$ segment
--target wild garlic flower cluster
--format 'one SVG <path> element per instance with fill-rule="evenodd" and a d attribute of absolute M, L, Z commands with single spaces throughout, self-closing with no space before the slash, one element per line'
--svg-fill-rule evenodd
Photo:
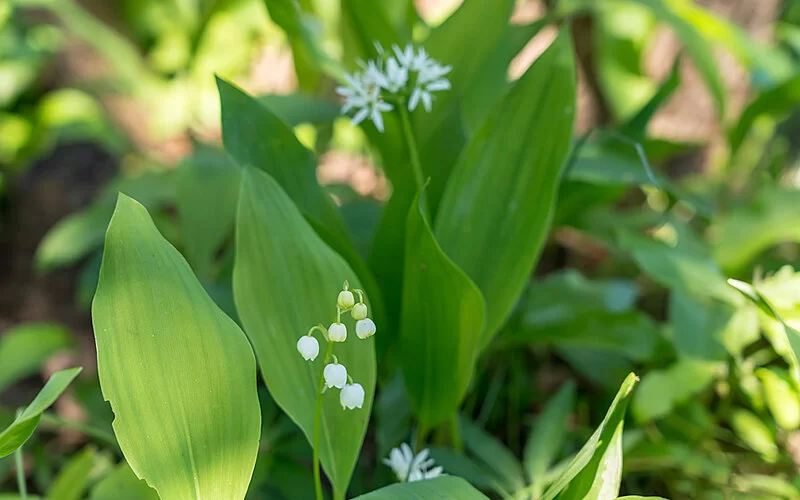
<path fill-rule="evenodd" d="M 383 459 L 383 462 L 391 468 L 400 482 L 412 482 L 421 480 L 434 478 L 443 475 L 443 468 L 440 466 L 435 466 L 435 461 L 429 457 L 429 450 L 425 449 L 415 456 L 409 444 L 403 443 L 400 448 L 393 448 L 388 459 Z"/>
<path fill-rule="evenodd" d="M 361 384 L 355 383 L 344 365 L 340 364 L 337 358 L 333 353 L 333 344 L 346 341 L 347 335 L 347 329 L 341 320 L 342 313 L 350 312 L 351 316 L 356 320 L 355 331 L 358 338 L 364 340 L 375 334 L 376 326 L 372 319 L 368 318 L 368 309 L 364 301 L 363 292 L 358 289 L 349 290 L 348 282 L 344 281 L 343 289 L 338 293 L 336 319 L 326 330 L 321 324 L 311 328 L 308 333 L 299 339 L 296 347 L 301 356 L 307 361 L 314 361 L 319 354 L 319 343 L 314 335 L 314 331 L 320 331 L 328 343 L 322 376 L 324 380 L 323 390 L 334 388 L 340 389 L 340 403 L 344 409 L 362 408 L 365 396 L 365 392 Z M 356 304 L 354 292 L 360 297 Z"/>
<path fill-rule="evenodd" d="M 452 70 L 452 66 L 443 66 L 428 55 L 423 47 L 416 49 L 410 44 L 403 49 L 393 44 L 391 54 L 376 42 L 378 58 L 367 62 L 357 61 L 362 70 L 345 76 L 346 86 L 337 87 L 336 92 L 344 98 L 343 114 L 356 110 L 351 122 L 355 125 L 369 118 L 381 133 L 384 129 L 383 113 L 393 110 L 395 105 L 407 105 L 408 111 L 414 111 L 421 102 L 427 112 L 431 112 L 434 92 L 449 90 L 451 86 L 450 82 L 445 76 Z"/>

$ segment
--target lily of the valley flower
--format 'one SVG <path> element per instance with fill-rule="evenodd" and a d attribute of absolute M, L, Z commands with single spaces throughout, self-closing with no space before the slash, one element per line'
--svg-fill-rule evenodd
<path fill-rule="evenodd" d="M 404 443 L 398 448 L 392 448 L 388 459 L 382 461 L 392 469 L 399 481 L 404 482 L 410 482 L 434 478 L 443 474 L 443 470 L 441 466 L 434 467 L 435 461 L 429 457 L 429 450 L 425 449 L 415 456 L 410 446 Z"/>
<path fill-rule="evenodd" d="M 366 318 L 368 313 L 368 309 L 366 305 L 367 304 L 359 303 L 354 305 L 350 315 L 356 320 L 362 320 Z"/>
<path fill-rule="evenodd" d="M 324 367 L 323 375 L 326 387 L 329 388 L 335 387 L 341 389 L 344 387 L 347 381 L 347 373 L 346 369 L 343 365 L 336 363 L 330 363 Z"/>
<path fill-rule="evenodd" d="M 337 300 L 338 307 L 344 310 L 353 307 L 355 300 L 353 293 L 348 290 L 344 290 L 339 293 Z"/>
<path fill-rule="evenodd" d="M 356 327 L 356 332 L 357 336 L 361 339 L 365 339 L 370 337 L 376 333 L 376 327 L 373 321 L 369 318 L 357 320 Z"/>
<path fill-rule="evenodd" d="M 328 332 L 328 339 L 333 342 L 345 342 L 347 335 L 347 330 L 345 325 L 341 323 L 335 322 L 330 325 Z"/>
<path fill-rule="evenodd" d="M 340 390 L 340 402 L 344 410 L 345 409 L 349 409 L 362 408 L 365 397 L 365 391 L 361 385 L 357 383 L 347 384 Z"/>
<path fill-rule="evenodd" d="M 306 361 L 314 361 L 319 353 L 319 344 L 316 338 L 312 336 L 305 335 L 300 338 L 297 343 L 297 350 Z"/>

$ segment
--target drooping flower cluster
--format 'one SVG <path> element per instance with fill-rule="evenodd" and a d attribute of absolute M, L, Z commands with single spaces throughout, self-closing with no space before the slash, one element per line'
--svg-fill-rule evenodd
<path fill-rule="evenodd" d="M 356 110 L 351 123 L 357 124 L 369 118 L 381 133 L 384 129 L 384 122 L 382 113 L 391 111 L 396 104 L 407 105 L 409 111 L 414 111 L 421 102 L 426 111 L 431 112 L 434 92 L 448 90 L 452 87 L 446 76 L 453 67 L 442 65 L 430 57 L 422 47 L 416 49 L 410 44 L 403 49 L 396 45 L 392 45 L 392 54 L 376 42 L 378 58 L 367 62 L 357 61 L 362 70 L 345 76 L 346 86 L 337 87 L 336 92 L 345 98 L 342 114 Z"/>
<path fill-rule="evenodd" d="M 412 482 L 421 480 L 434 478 L 443 475 L 443 468 L 440 466 L 435 466 L 435 461 L 429 457 L 429 450 L 425 449 L 415 456 L 411 448 L 408 444 L 403 443 L 400 448 L 392 448 L 388 459 L 382 461 L 391 468 L 400 482 Z"/>
<path fill-rule="evenodd" d="M 346 280 L 342 289 L 337 296 L 336 320 L 326 330 L 321 324 L 311 328 L 308 333 L 299 339 L 296 347 L 301 356 L 307 361 L 314 361 L 319 354 L 319 344 L 314 335 L 314 331 L 320 331 L 325 339 L 329 343 L 324 360 L 325 364 L 322 375 L 324 382 L 324 390 L 332 388 L 340 389 L 340 403 L 344 409 L 362 408 L 365 396 L 365 391 L 361 385 L 354 382 L 344 365 L 340 364 L 337 358 L 333 353 L 333 344 L 347 341 L 347 328 L 342 322 L 341 313 L 349 312 L 356 321 L 355 330 L 359 339 L 366 339 L 375 334 L 376 327 L 372 319 L 368 318 L 368 309 L 364 301 L 363 292 L 358 289 L 349 290 L 349 286 Z M 356 304 L 354 291 L 360 299 Z"/>

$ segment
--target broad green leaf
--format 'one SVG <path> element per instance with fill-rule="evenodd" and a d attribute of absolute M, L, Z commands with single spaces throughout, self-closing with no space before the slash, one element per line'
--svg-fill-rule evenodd
<path fill-rule="evenodd" d="M 698 70 L 714 100 L 718 116 L 725 117 L 726 99 L 726 90 L 720 69 L 718 68 L 712 46 L 694 24 L 688 21 L 684 15 L 686 10 L 680 8 L 681 3 L 668 0 L 639 0 L 640 4 L 650 9 L 658 20 L 668 25 L 683 44 Z"/>
<path fill-rule="evenodd" d="M 325 124 L 331 124 L 340 114 L 340 108 L 337 104 L 306 94 L 292 94 L 288 95 L 270 94 L 261 96 L 257 99 L 290 126 L 294 126 L 304 123 L 308 123 L 320 125 Z"/>
<path fill-rule="evenodd" d="M 401 358 L 406 387 L 413 408 L 423 428 L 428 429 L 442 423 L 455 414 L 466 393 L 472 376 L 484 321 L 484 302 L 480 292 L 465 274 L 448 257 L 439 246 L 425 217 L 423 192 L 414 201 L 408 213 L 404 270 L 401 330 Z"/>
<path fill-rule="evenodd" d="M 670 294 L 668 316 L 669 322 L 672 329 L 672 339 L 676 350 L 683 356 L 697 360 L 718 361 L 725 360 L 728 354 L 724 344 L 724 334 L 734 311 L 732 307 L 724 303 L 706 298 L 694 298 L 677 289 Z"/>
<path fill-rule="evenodd" d="M 445 476 L 432 479 L 407 483 L 394 484 L 355 498 L 354 500 L 434 500 L 484 500 L 488 498 L 470 485 L 463 479 L 452 476 Z"/>
<path fill-rule="evenodd" d="M 93 487 L 89 496 L 89 500 L 160 500 L 156 491 L 147 486 L 146 482 L 138 478 L 127 463 L 123 462 L 109 473 Z"/>
<path fill-rule="evenodd" d="M 316 177 L 316 162 L 312 153 L 299 142 L 291 128 L 278 116 L 257 100 L 229 82 L 218 78 L 217 83 L 220 95 L 223 138 L 225 149 L 240 165 L 259 168 L 269 173 L 297 205 L 305 215 L 316 220 L 336 235 L 345 235 L 345 229 L 334 204 L 318 183 Z"/>
<path fill-rule="evenodd" d="M 524 465 L 528 480 L 532 484 L 534 498 L 542 494 L 546 474 L 561 450 L 568 426 L 567 421 L 570 414 L 574 409 L 576 391 L 574 382 L 568 382 L 548 402 L 544 409 L 532 425 L 529 436 L 524 449 Z"/>
<path fill-rule="evenodd" d="M 630 253 L 643 272 L 662 285 L 667 288 L 680 290 L 697 297 L 712 297 L 727 302 L 736 304 L 736 299 L 725 284 L 725 278 L 715 262 L 703 252 L 681 245 L 671 246 L 664 242 L 652 239 L 627 231 L 618 231 L 618 240 L 620 247 Z"/>
<path fill-rule="evenodd" d="M 600 500 L 616 498 L 621 476 L 622 460 L 621 437 L 625 414 L 632 390 L 638 378 L 631 372 L 622 384 L 605 417 L 594 433 L 557 479 L 549 486 L 542 497 L 543 500 L 551 500 L 558 496 L 559 500 L 594 498 Z M 613 496 L 602 496 L 611 492 Z"/>
<path fill-rule="evenodd" d="M 233 276 L 235 302 L 243 324 L 256 352 L 263 377 L 274 400 L 300 427 L 310 442 L 313 437 L 313 423 L 317 386 L 324 355 L 311 363 L 304 361 L 296 349 L 297 340 L 313 326 L 322 323 L 326 326 L 335 320 L 335 300 L 345 279 L 355 288 L 360 288 L 358 277 L 345 261 L 320 239 L 278 183 L 265 173 L 251 167 L 243 171 L 236 230 L 236 257 Z M 352 324 L 346 321 L 350 334 L 346 342 L 335 346 L 334 353 L 353 379 L 364 387 L 366 396 L 363 408 L 351 411 L 343 410 L 339 402 L 339 390 L 330 390 L 324 394 L 319 453 L 322 464 L 334 488 L 335 498 L 343 498 L 356 462 L 370 415 L 376 376 L 374 340 L 360 340 L 354 335 Z M 379 322 L 377 335 L 381 335 L 382 326 Z"/>
<path fill-rule="evenodd" d="M 228 82 L 217 79 L 222 107 L 223 140 L 226 150 L 242 167 L 249 166 L 264 170 L 280 185 L 322 238 L 355 269 L 371 297 L 371 302 L 375 309 L 375 316 L 379 321 L 382 316 L 382 299 L 376 283 L 365 262 L 353 247 L 343 222 L 331 198 L 318 183 L 316 177 L 316 163 L 312 153 L 299 142 L 291 129 L 276 115 L 255 99 Z"/>
<path fill-rule="evenodd" d="M 487 324 L 479 344 L 485 345 L 504 322 L 523 289 L 544 243 L 554 211 L 558 183 L 569 152 L 575 103 L 575 69 L 568 31 L 563 31 L 516 84 L 472 138 L 454 168 L 440 205 L 435 225 L 435 234 L 443 250 L 472 280 L 482 292 L 487 304 Z"/>
<path fill-rule="evenodd" d="M 784 242 L 800 242 L 800 191 L 770 187 L 759 192 L 752 201 L 746 205 L 735 207 L 729 212 L 719 217 L 712 233 L 714 257 L 722 268 L 729 273 L 738 275 L 744 273 L 753 260 L 765 250 Z"/>
<path fill-rule="evenodd" d="M 59 371 L 53 374 L 35 398 L 0 435 L 0 458 L 8 456 L 25 443 L 33 433 L 39 422 L 41 414 L 54 403 L 72 381 L 83 369 L 79 367 Z"/>
<path fill-rule="evenodd" d="M 200 147 L 190 156 L 183 160 L 177 170 L 177 204 L 181 225 L 182 239 L 187 260 L 198 275 L 207 278 L 213 278 L 213 266 L 216 253 L 226 237 L 232 233 L 240 183 L 240 167 L 221 151 L 208 147 Z"/>
<path fill-rule="evenodd" d="M 243 498 L 251 476 L 257 453 L 261 419 L 256 388 L 255 358 L 247 339 L 237 325 L 219 309 L 205 292 L 183 257 L 159 233 L 144 207 L 121 193 L 107 233 L 98 289 L 91 308 L 98 355 L 98 373 L 104 397 L 110 404 L 115 416 L 113 427 L 121 449 L 132 469 L 164 498 Z"/>
<path fill-rule="evenodd" d="M 85 492 L 88 488 L 91 479 L 90 475 L 95 464 L 96 452 L 93 447 L 88 446 L 71 458 L 55 478 L 52 485 L 49 489 L 47 495 L 48 500 L 79 500 L 83 498 Z"/>
<path fill-rule="evenodd" d="M 388 18 L 383 2 L 375 3 L 370 0 L 341 0 L 341 21 L 343 28 L 342 36 L 346 48 L 345 61 L 349 66 L 354 66 L 356 59 L 360 58 L 364 60 L 375 59 L 378 55 L 375 43 L 380 43 L 384 49 L 389 49 L 393 44 L 404 45 L 406 40 L 392 25 Z"/>
<path fill-rule="evenodd" d="M 499 440 L 482 429 L 474 423 L 463 417 L 460 420 L 463 439 L 466 448 L 482 462 L 487 469 L 492 471 L 495 476 L 502 481 L 502 485 L 507 491 L 512 493 L 522 489 L 526 485 L 522 466 L 510 450 Z"/>
<path fill-rule="evenodd" d="M 676 407 L 687 402 L 691 398 L 707 388 L 721 372 L 721 363 L 687 359 L 681 359 L 663 370 L 655 370 L 645 375 L 633 401 L 632 412 L 639 421 L 646 422 L 666 416 Z"/>
<path fill-rule="evenodd" d="M 62 326 L 48 323 L 25 323 L 5 331 L 0 339 L 0 392 L 7 387 L 21 379 L 36 373 L 47 358 L 56 353 L 69 349 L 73 344 L 68 330 Z"/>

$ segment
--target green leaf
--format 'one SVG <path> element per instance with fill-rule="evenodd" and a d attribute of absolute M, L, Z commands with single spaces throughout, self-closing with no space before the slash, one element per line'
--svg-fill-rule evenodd
<path fill-rule="evenodd" d="M 533 489 L 532 495 L 536 497 L 540 496 L 543 490 L 546 473 L 551 466 L 561 450 L 568 426 L 567 421 L 570 413 L 574 410 L 576 387 L 574 382 L 569 382 L 562 387 L 555 396 L 550 399 L 542 412 L 536 419 L 531 429 L 524 451 L 524 463 L 525 471 Z"/>
<path fill-rule="evenodd" d="M 370 0 L 341 0 L 341 15 L 343 30 L 343 37 L 346 47 L 353 50 L 347 51 L 345 58 L 345 62 L 352 66 L 356 59 L 360 58 L 364 60 L 375 59 L 378 55 L 375 42 L 380 43 L 386 50 L 394 44 L 404 45 L 406 41 L 390 22 L 384 7 L 383 3 L 375 3 Z"/>
<path fill-rule="evenodd" d="M 503 485 L 503 480 L 492 470 L 487 467 L 482 463 L 454 450 L 447 448 L 429 447 L 431 458 L 435 460 L 436 465 L 442 467 L 448 475 L 457 476 L 466 480 L 475 487 L 482 489 L 493 489 L 501 496 L 510 494 Z"/>
<path fill-rule="evenodd" d="M 257 99 L 289 125 L 293 127 L 303 123 L 309 123 L 317 125 L 330 124 L 340 115 L 340 107 L 336 104 L 311 95 L 298 93 L 298 94 L 285 95 L 271 94 L 261 96 Z"/>
<path fill-rule="evenodd" d="M 682 2 L 671 2 L 667 0 L 640 0 L 640 4 L 650 9 L 658 20 L 669 25 L 683 44 L 692 59 L 714 100 L 718 116 L 724 117 L 726 104 L 726 88 L 720 71 L 717 66 L 713 48 L 701 32 L 690 22 L 686 19 L 684 10 L 675 7 Z"/>
<path fill-rule="evenodd" d="M 255 349 L 266 385 L 276 402 L 300 427 L 311 443 L 313 435 L 313 421 L 318 379 L 323 366 L 323 355 L 312 363 L 304 361 L 296 350 L 297 340 L 313 326 L 320 323 L 327 325 L 335 319 L 335 300 L 345 279 L 355 288 L 361 287 L 358 278 L 345 261 L 320 239 L 275 180 L 268 175 L 252 168 L 246 168 L 243 173 L 236 228 L 236 257 L 233 276 L 235 302 L 245 329 Z M 322 464 L 333 485 L 337 499 L 344 496 L 358 456 L 370 414 L 376 377 L 374 340 L 360 340 L 351 332 L 346 343 L 336 345 L 334 353 L 355 381 L 364 387 L 366 396 L 363 408 L 353 411 L 342 410 L 337 391 L 328 391 L 324 394 L 319 453 Z M 379 322 L 377 335 L 381 335 L 382 326 Z"/>
<path fill-rule="evenodd" d="M 227 236 L 232 233 L 240 183 L 240 168 L 224 152 L 208 147 L 199 147 L 193 154 L 182 161 L 177 170 L 177 205 L 181 223 L 182 237 L 187 260 L 198 275 L 208 278 L 213 278 L 213 266 L 216 253 Z"/>
<path fill-rule="evenodd" d="M 41 414 L 54 403 L 72 381 L 80 372 L 82 368 L 78 367 L 59 371 L 53 374 L 35 398 L 0 435 L 0 458 L 8 456 L 25 443 L 33 433 L 39 422 Z"/>
<path fill-rule="evenodd" d="M 637 380 L 636 376 L 631 372 L 622 384 L 605 417 L 594 433 L 557 479 L 552 483 L 542 496 L 542 500 L 553 500 L 557 495 L 560 500 L 594 498 L 600 500 L 617 498 L 622 469 L 622 460 L 621 437 L 625 414 L 632 390 Z"/>
<path fill-rule="evenodd" d="M 757 416 L 751 412 L 743 409 L 737 409 L 732 413 L 730 423 L 732 428 L 736 435 L 749 447 L 760 454 L 764 460 L 770 463 L 774 463 L 778 458 L 778 449 L 775 440 L 774 432 Z"/>
<path fill-rule="evenodd" d="M 668 500 L 662 497 L 658 497 L 648 496 L 649 497 L 635 495 L 631 496 L 618 497 L 617 500 Z"/>
<path fill-rule="evenodd" d="M 146 482 L 138 478 L 126 462 L 122 462 L 112 471 L 108 474 L 92 488 L 89 500 L 160 500 L 156 491 L 147 486 Z"/>
<path fill-rule="evenodd" d="M 426 219 L 421 192 L 414 201 L 408 213 L 404 270 L 401 330 L 402 367 L 409 398 L 422 427 L 427 430 L 452 417 L 466 394 L 474 369 L 477 351 L 484 322 L 484 303 L 480 292 L 470 280 L 448 257 L 439 246 Z"/>
<path fill-rule="evenodd" d="M 682 355 L 693 359 L 713 361 L 725 360 L 728 354 L 724 344 L 724 335 L 728 324 L 732 317 L 734 309 L 725 303 L 706 298 L 692 298 L 679 290 L 675 290 L 670 295 L 668 316 L 672 332 L 672 337 L 676 350 Z"/>
<path fill-rule="evenodd" d="M 229 82 L 218 77 L 217 82 L 220 95 L 223 138 L 225 149 L 240 165 L 259 168 L 269 173 L 297 205 L 303 213 L 319 222 L 336 235 L 345 235 L 345 229 L 334 204 L 318 183 L 316 177 L 316 162 L 312 153 L 299 142 L 291 128 L 280 118 L 260 102 Z"/>
<path fill-rule="evenodd" d="M 570 146 L 575 102 L 575 67 L 568 33 L 564 30 L 516 84 L 469 142 L 454 169 L 441 202 L 435 225 L 435 234 L 443 250 L 478 286 L 487 302 L 487 325 L 480 343 L 485 345 L 504 322 L 523 289 L 544 243 L 554 211 L 557 188 Z"/>
<path fill-rule="evenodd" d="M 793 189 L 783 189 L 775 187 L 769 187 L 756 194 L 755 198 L 747 205 L 735 207 L 717 219 L 713 234 L 713 247 L 715 259 L 726 272 L 733 274 L 743 274 L 756 257 L 765 250 L 784 242 L 800 242 L 800 191 Z"/>
<path fill-rule="evenodd" d="M 88 488 L 90 480 L 90 474 L 95 464 L 96 455 L 95 448 L 88 446 L 71 458 L 55 478 L 52 485 L 49 489 L 47 495 L 48 500 L 78 500 L 82 499 L 85 492 Z"/>
<path fill-rule="evenodd" d="M 763 386 L 763 391 L 765 400 L 770 411 L 779 427 L 788 431 L 792 431 L 800 427 L 800 397 L 791 382 L 788 376 L 773 369 L 767 368 L 758 368 L 755 373 L 761 381 Z"/>
<path fill-rule="evenodd" d="M 463 416 L 460 421 L 464 443 L 467 449 L 479 459 L 488 470 L 492 471 L 495 476 L 502 481 L 502 485 L 506 491 L 513 493 L 525 487 L 525 480 L 522 466 L 510 450 L 499 440 L 485 431 Z"/>
<path fill-rule="evenodd" d="M 432 479 L 407 483 L 394 484 L 355 498 L 354 500 L 419 500 L 423 499 L 450 500 L 483 500 L 488 498 L 471 486 L 463 479 L 451 476 L 445 476 Z"/>
<path fill-rule="evenodd" d="M 59 352 L 69 349 L 73 344 L 68 330 L 61 325 L 46 323 L 25 323 L 5 331 L 0 339 L 0 391 L 20 380 L 36 373 L 47 358 Z"/>
<path fill-rule="evenodd" d="M 35 266 L 38 272 L 46 272 L 70 264 L 83 257 L 102 244 L 109 217 L 110 210 L 105 207 L 93 207 L 86 210 L 69 215 L 57 223 L 46 235 L 37 249 L 35 260 Z"/>
<path fill-rule="evenodd" d="M 159 233 L 144 207 L 121 193 L 107 233 L 98 289 L 91 308 L 98 355 L 98 373 L 104 398 L 110 402 L 115 418 L 113 425 L 121 450 L 137 476 L 145 480 L 164 498 L 242 498 L 246 492 L 257 454 L 260 426 L 260 413 L 256 388 L 255 358 L 246 337 L 235 323 L 219 309 L 205 292 L 183 257 Z"/>
<path fill-rule="evenodd" d="M 750 102 L 741 114 L 729 132 L 728 137 L 732 156 L 738 150 L 757 118 L 763 115 L 774 115 L 781 116 L 785 115 L 795 108 L 800 101 L 800 74 L 772 88 L 761 93 Z"/>
<path fill-rule="evenodd" d="M 694 396 L 707 388 L 721 372 L 722 364 L 700 360 L 680 359 L 676 362 L 663 370 L 655 370 L 645 375 L 633 401 L 633 413 L 640 422 L 647 422 L 668 415 L 675 407 L 688 401 Z"/>

